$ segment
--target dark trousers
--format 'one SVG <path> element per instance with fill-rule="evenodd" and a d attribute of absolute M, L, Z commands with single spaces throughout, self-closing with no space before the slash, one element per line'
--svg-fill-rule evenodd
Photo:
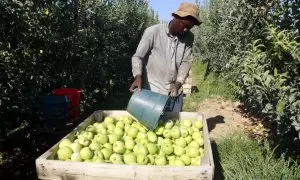
<path fill-rule="evenodd" d="M 166 106 L 166 111 L 171 112 L 180 112 L 182 111 L 183 101 L 183 93 L 180 94 L 176 97 L 170 97 L 170 98 Z"/>

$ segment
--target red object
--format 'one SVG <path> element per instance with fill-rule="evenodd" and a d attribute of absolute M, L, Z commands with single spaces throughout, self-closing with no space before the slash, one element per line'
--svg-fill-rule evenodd
<path fill-rule="evenodd" d="M 53 95 L 58 96 L 66 96 L 68 97 L 70 101 L 69 110 L 69 114 L 68 119 L 72 121 L 79 116 L 80 112 L 80 105 L 79 107 L 81 92 L 82 94 L 82 89 L 70 88 L 58 88 L 60 89 L 55 89 L 52 91 Z"/>

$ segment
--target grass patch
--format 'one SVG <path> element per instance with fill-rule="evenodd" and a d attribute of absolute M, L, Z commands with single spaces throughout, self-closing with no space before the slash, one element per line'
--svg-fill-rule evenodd
<path fill-rule="evenodd" d="M 197 111 L 198 103 L 203 101 L 204 99 L 217 96 L 222 97 L 226 99 L 235 100 L 233 87 L 227 82 L 226 83 L 223 79 L 219 78 L 217 74 L 213 73 L 207 74 L 209 75 L 205 78 L 206 71 L 207 67 L 207 64 L 205 64 L 200 61 L 195 61 L 192 66 L 192 77 L 194 82 L 198 89 L 198 91 L 193 93 L 188 97 L 185 98 L 183 106 L 183 110 L 186 111 Z"/>
<path fill-rule="evenodd" d="M 220 159 L 220 163 L 222 167 L 223 171 L 223 176 L 227 179 L 247 180 L 254 179 L 264 179 L 275 180 L 279 179 L 290 180 L 294 180 L 299 179 L 300 175 L 300 167 L 299 163 L 287 158 L 283 155 L 277 158 L 273 152 L 270 148 L 267 143 L 261 144 L 256 141 L 249 138 L 245 135 L 241 133 L 242 134 L 228 136 L 220 140 L 218 144 L 217 143 Z"/>

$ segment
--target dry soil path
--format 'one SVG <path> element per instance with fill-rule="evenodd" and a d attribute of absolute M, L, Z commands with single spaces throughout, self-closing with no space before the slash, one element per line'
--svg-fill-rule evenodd
<path fill-rule="evenodd" d="M 209 98 L 205 100 L 201 103 L 199 105 L 199 111 L 202 112 L 207 120 L 208 126 L 208 128 L 210 132 L 210 139 L 216 141 L 228 134 L 233 133 L 239 131 L 243 131 L 247 129 L 246 127 L 247 127 L 251 124 L 251 120 L 243 115 L 240 111 L 238 107 L 240 104 L 237 102 L 233 102 L 217 97 L 213 98 Z"/>

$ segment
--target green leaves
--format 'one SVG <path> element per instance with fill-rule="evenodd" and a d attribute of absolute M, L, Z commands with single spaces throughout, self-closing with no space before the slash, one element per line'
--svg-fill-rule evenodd
<path fill-rule="evenodd" d="M 263 17 L 259 13 L 259 8 L 260 4 L 256 5 L 250 4 L 248 0 L 237 1 L 231 0 L 226 1 L 220 0 L 214 0 L 210 2 L 210 8 L 206 11 L 204 10 L 205 14 L 201 15 L 204 20 L 204 24 L 200 28 L 199 33 L 196 37 L 196 43 L 194 43 L 205 47 L 201 47 L 200 54 L 201 59 L 209 62 L 209 70 L 216 72 L 233 72 L 239 62 L 232 63 L 228 61 L 241 51 L 247 51 L 247 45 L 252 41 L 258 39 L 264 32 L 264 28 L 267 24 Z"/>
<path fill-rule="evenodd" d="M 299 125 L 300 105 L 299 84 L 300 70 L 297 64 L 298 58 L 292 59 L 295 56 L 286 56 L 287 53 L 292 55 L 292 51 L 299 46 L 298 45 L 295 40 L 297 38 L 293 32 L 287 31 L 279 31 L 271 27 L 268 36 L 267 41 L 263 41 L 257 40 L 253 42 L 250 49 L 241 55 L 237 57 L 239 62 L 242 62 L 237 69 L 240 75 L 233 79 L 239 88 L 238 95 L 245 103 L 251 112 L 254 114 L 267 117 L 269 121 L 276 121 L 279 139 L 290 138 L 295 140 L 300 138 L 299 133 Z M 290 137 L 293 131 L 298 131 L 297 136 L 295 137 Z M 268 47 L 264 45 L 268 43 Z"/>
<path fill-rule="evenodd" d="M 120 91 L 128 92 L 128 84 L 131 77 L 130 60 L 135 51 L 136 47 L 145 28 L 157 22 L 146 1 L 127 0 L 129 1 L 117 0 L 110 1 L 88 0 L 79 0 L 63 1 L 55 0 L 43 1 L 39 0 L 35 1 L 30 0 L 24 1 L 18 0 L 14 1 L 0 1 L 0 86 L 1 96 L 0 117 L 7 112 L 11 111 L 31 113 L 33 107 L 38 106 L 37 97 L 50 93 L 52 89 L 59 87 L 76 87 L 85 89 L 85 95 L 82 101 L 82 109 L 96 109 L 92 106 L 99 108 L 99 104 L 108 96 L 115 95 Z M 101 90 L 94 93 L 97 88 Z"/>
<path fill-rule="evenodd" d="M 276 1 L 272 1 L 244 0 L 239 1 L 229 0 L 212 0 L 208 9 L 203 10 L 202 18 L 204 19 L 204 23 L 201 28 L 197 30 L 195 45 L 200 46 L 196 54 L 204 61 L 208 62 L 210 71 L 220 73 L 222 77 L 235 84 L 238 89 L 236 94 L 249 110 L 253 114 L 260 116 L 277 125 L 277 138 L 281 140 L 288 138 L 297 141 L 299 132 L 300 98 L 299 94 L 300 90 L 300 38 L 299 33 L 300 27 L 299 21 L 299 4 L 292 0 Z"/>

